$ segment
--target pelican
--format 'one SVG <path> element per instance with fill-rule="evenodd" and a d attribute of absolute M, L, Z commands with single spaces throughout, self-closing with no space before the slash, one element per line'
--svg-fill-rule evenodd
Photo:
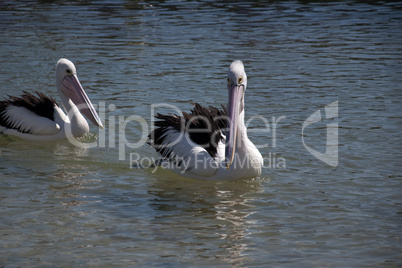
<path fill-rule="evenodd" d="M 244 122 L 244 96 L 247 85 L 247 78 L 242 61 L 236 60 L 230 64 L 227 80 L 228 100 L 227 108 L 220 109 L 212 107 L 206 108 L 197 103 L 190 114 L 183 112 L 181 116 L 156 114 L 155 128 L 149 136 L 151 146 L 157 151 L 160 157 L 156 164 L 187 177 L 204 180 L 231 180 L 253 178 L 261 175 L 263 163 L 262 155 L 253 143 L 249 140 Z"/>
<path fill-rule="evenodd" d="M 69 60 L 62 58 L 57 62 L 56 69 L 56 84 L 66 115 L 58 105 L 54 99 L 38 92 L 34 95 L 25 91 L 21 97 L 15 97 L 11 96 L 6 100 L 0 101 L 0 134 L 12 135 L 28 141 L 40 142 L 51 141 L 55 141 L 71 137 L 79 137 L 89 132 L 89 125 L 82 115 L 83 114 L 92 122 L 97 126 L 103 128 L 102 123 L 90 100 L 81 85 L 77 76 L 74 64 Z"/>

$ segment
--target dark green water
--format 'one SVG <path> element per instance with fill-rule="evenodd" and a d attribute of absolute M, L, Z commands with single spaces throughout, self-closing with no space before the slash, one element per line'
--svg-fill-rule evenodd
<path fill-rule="evenodd" d="M 79 148 L 66 141 L 53 144 L 36 145 L 0 136 L 0 266 L 11 267 L 47 266 L 102 267 L 177 267 L 202 266 L 225 267 L 393 267 L 401 266 L 402 202 L 401 134 L 402 120 L 402 3 L 387 3 L 371 1 L 325 2 L 308 1 L 262 2 L 199 1 L 183 2 L 159 1 L 25 1 L 21 2 L 3 1 L 0 5 L 0 97 L 38 90 L 58 98 L 55 85 L 54 68 L 58 58 L 65 57 L 75 62 L 81 83 L 94 104 L 103 108 L 105 131 L 100 133 L 92 126 L 93 134 L 84 141 L 97 144 L 92 148 Z M 188 112 L 194 102 L 217 106 L 227 103 L 226 74 L 229 63 L 235 59 L 243 60 L 249 78 L 245 102 L 246 118 L 249 122 L 249 138 L 260 147 L 265 163 L 262 178 L 231 182 L 202 182 L 178 177 L 168 171 L 136 168 L 134 159 L 141 159 L 143 165 L 157 156 L 145 142 L 151 123 L 153 105 L 164 103 Z M 336 163 L 331 166 L 312 155 L 307 148 L 322 154 L 326 153 L 327 133 L 337 134 Z M 323 119 L 303 128 L 303 124 L 318 109 Z M 337 102 L 335 117 L 326 120 L 325 106 Z"/>

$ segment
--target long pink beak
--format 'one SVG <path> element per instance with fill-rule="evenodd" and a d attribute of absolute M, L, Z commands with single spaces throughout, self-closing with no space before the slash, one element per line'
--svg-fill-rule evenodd
<path fill-rule="evenodd" d="M 93 123 L 97 126 L 103 128 L 103 125 L 96 111 L 91 102 L 80 83 L 77 75 L 66 75 L 61 84 L 61 90 L 65 95 L 69 97 L 78 108 L 81 112 L 83 114 Z"/>
<path fill-rule="evenodd" d="M 228 88 L 229 98 L 228 105 L 227 110 L 228 108 L 228 131 L 226 134 L 226 144 L 225 153 L 227 170 L 233 162 L 235 154 L 236 143 L 237 139 L 237 134 L 239 115 L 241 111 L 242 107 L 241 106 L 244 93 L 244 85 L 229 85 Z"/>

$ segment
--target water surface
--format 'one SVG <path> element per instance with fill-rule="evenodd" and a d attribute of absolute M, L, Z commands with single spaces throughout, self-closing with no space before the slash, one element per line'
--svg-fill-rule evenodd
<path fill-rule="evenodd" d="M 366 2 L 325 2 L 293 1 L 262 3 L 258 2 L 202 1 L 181 2 L 161 1 L 71 1 L 67 3 L 56 1 L 4 1 L 0 3 L 1 27 L 0 97 L 38 90 L 59 99 L 55 86 L 54 69 L 58 58 L 65 57 L 75 62 L 81 83 L 94 104 L 102 108 L 101 115 L 107 128 L 102 133 L 92 126 L 92 134 L 80 142 L 97 142 L 94 148 L 79 148 L 67 141 L 50 144 L 32 144 L 8 137 L 0 137 L 0 266 L 149 266 L 186 267 L 190 266 L 239 267 L 334 267 L 401 266 L 402 200 L 401 196 L 402 58 L 402 3 Z M 158 157 L 145 142 L 145 136 L 151 127 L 152 105 L 163 103 L 188 111 L 194 102 L 217 106 L 227 103 L 226 74 L 229 63 L 235 59 L 243 60 L 249 80 L 245 100 L 250 139 L 259 146 L 266 163 L 262 176 L 251 180 L 230 182 L 203 182 L 182 178 L 167 171 L 137 168 L 130 157 L 138 156 L 145 161 Z M 304 145 L 324 154 L 326 147 L 327 124 L 338 123 L 338 164 L 332 167 L 311 155 Z M 303 122 L 320 108 L 322 120 L 305 128 L 302 139 Z M 338 117 L 325 119 L 325 106 L 338 101 Z M 126 119 L 134 115 L 145 120 L 146 128 L 137 121 Z"/>

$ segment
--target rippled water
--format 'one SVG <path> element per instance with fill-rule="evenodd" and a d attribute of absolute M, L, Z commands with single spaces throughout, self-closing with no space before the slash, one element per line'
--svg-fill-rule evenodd
<path fill-rule="evenodd" d="M 23 90 L 43 92 L 58 98 L 55 88 L 54 68 L 58 58 L 65 57 L 75 62 L 81 83 L 91 99 L 100 109 L 106 128 L 100 134 L 92 125 L 92 135 L 79 142 L 98 144 L 92 148 L 79 148 L 66 141 L 50 144 L 32 144 L 8 137 L 0 137 L 0 266 L 158 266 L 323 267 L 401 266 L 402 201 L 401 164 L 402 3 L 388 3 L 372 1 L 348 2 L 289 1 L 264 3 L 260 2 L 200 1 L 185 2 L 157 1 L 138 2 L 134 1 L 28 1 L 19 2 L 2 1 L 0 5 L 1 29 L 0 96 L 17 95 Z M 138 168 L 132 160 L 138 156 L 143 165 L 157 156 L 144 141 L 151 126 L 152 104 L 163 103 L 188 111 L 194 102 L 217 106 L 227 103 L 226 74 L 230 61 L 242 58 L 249 78 L 246 96 L 246 118 L 249 122 L 249 136 L 257 145 L 268 145 L 260 149 L 266 161 L 262 177 L 245 181 L 223 182 L 202 182 L 179 177 L 167 171 Z M 333 167 L 314 157 L 304 146 L 325 154 L 327 125 L 338 123 L 338 164 Z M 323 119 L 305 128 L 302 136 L 303 123 L 319 109 Z M 326 120 L 325 106 L 337 102 L 338 115 Z M 127 118 L 134 115 L 144 119 L 145 125 Z"/>

